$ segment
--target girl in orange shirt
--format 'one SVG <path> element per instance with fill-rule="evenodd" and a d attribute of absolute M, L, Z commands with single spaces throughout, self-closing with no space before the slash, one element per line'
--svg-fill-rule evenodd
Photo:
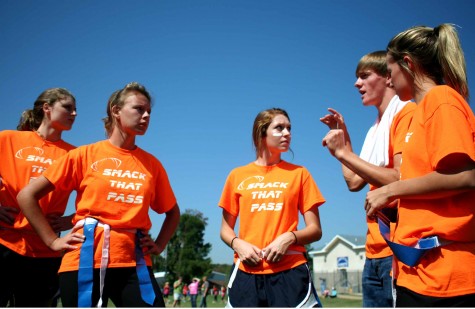
<path fill-rule="evenodd" d="M 219 204 L 223 211 L 221 239 L 234 250 L 234 266 L 228 286 L 228 298 L 227 307 L 307 307 L 320 306 L 307 264 L 304 246 L 320 239 L 322 234 L 318 208 L 325 201 L 312 177 L 306 168 L 281 160 L 281 154 L 289 150 L 291 138 L 291 125 L 287 112 L 281 109 L 275 108 L 260 112 L 254 121 L 253 132 L 253 139 L 256 152 L 256 160 L 249 164 L 232 170 L 226 181 Z M 299 213 L 303 215 L 306 225 L 302 230 L 297 230 Z M 239 236 L 233 231 L 239 216 Z"/>
<path fill-rule="evenodd" d="M 109 139 L 77 148 L 53 164 L 51 170 L 23 189 L 18 196 L 20 206 L 26 217 L 48 247 L 55 251 L 66 250 L 59 270 L 62 303 L 63 307 L 99 306 L 111 299 L 116 307 L 165 307 L 161 292 L 152 272 L 150 254 L 161 254 L 178 225 L 180 212 L 165 170 L 158 159 L 135 145 L 136 136 L 145 134 L 149 125 L 151 109 L 151 98 L 146 88 L 137 83 L 131 83 L 112 94 L 107 105 L 107 116 L 104 120 Z M 67 191 L 77 190 L 75 225 L 72 232 L 63 237 L 57 237 L 38 207 L 38 199 L 48 192 L 59 189 Z M 154 241 L 148 234 L 152 224 L 148 213 L 150 208 L 166 216 L 158 236 Z"/>
<path fill-rule="evenodd" d="M 464 57 L 455 28 L 448 23 L 434 28 L 420 26 L 411 28 L 395 36 L 388 45 L 387 63 L 396 92 L 403 100 L 413 98 L 417 104 L 406 138 L 406 144 L 402 153 L 401 180 L 368 193 L 366 207 L 367 215 L 372 215 L 380 208 L 399 198 L 399 217 L 394 233 L 394 242 L 413 247 L 419 239 L 434 236 L 447 245 L 435 248 L 426 253 L 415 266 L 409 267 L 398 260 L 395 276 L 397 284 L 396 306 L 412 307 L 421 306 L 431 307 L 472 306 L 475 302 L 475 226 L 473 202 L 475 198 L 475 191 L 467 189 L 475 187 L 475 117 L 467 102 L 469 95 Z"/>
<path fill-rule="evenodd" d="M 2 182 L 0 189 L 0 306 L 5 308 L 9 299 L 14 299 L 9 306 L 28 307 L 43 307 L 52 305 L 53 299 L 58 290 L 58 278 L 57 273 L 61 258 L 61 253 L 50 250 L 40 239 L 20 211 L 16 198 L 18 192 L 32 180 L 38 177 L 56 160 L 75 147 L 62 140 L 62 132 L 71 129 L 76 117 L 76 104 L 74 96 L 67 90 L 63 88 L 53 88 L 43 91 L 36 100 L 32 109 L 24 111 L 18 127 L 19 131 L 7 130 L 0 132 L 0 147 L 2 155 L 0 162 L 0 178 Z M 66 208 L 69 192 L 57 191 L 46 196 L 40 201 L 41 212 L 45 214 L 56 233 L 72 228 L 71 216 L 62 217 Z"/>

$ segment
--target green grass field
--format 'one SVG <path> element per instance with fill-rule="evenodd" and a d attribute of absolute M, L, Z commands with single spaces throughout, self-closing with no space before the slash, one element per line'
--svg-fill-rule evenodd
<path fill-rule="evenodd" d="M 339 297 L 337 298 L 321 298 L 322 304 L 324 308 L 362 308 L 362 299 L 355 299 L 343 298 Z M 218 297 L 218 301 L 214 301 L 212 296 L 208 296 L 207 301 L 208 308 L 223 308 L 226 304 Z M 181 302 L 181 304 L 176 307 L 183 308 L 191 308 L 191 303 L 189 299 Z M 166 307 L 171 308 L 173 303 L 173 296 L 169 296 L 169 303 L 166 304 Z M 115 307 L 111 301 L 109 301 L 108 306 L 110 309 Z M 202 297 L 198 297 L 197 305 L 199 306 Z M 62 307 L 60 300 L 57 307 Z"/>
<path fill-rule="evenodd" d="M 337 297 L 338 298 L 321 298 L 322 304 L 324 308 L 362 308 L 362 298 L 357 299 Z M 222 308 L 226 305 L 219 297 L 215 303 L 212 296 L 207 296 L 207 304 L 209 308 Z M 184 308 L 190 308 L 191 306 L 190 299 L 182 301 L 179 307 Z M 169 298 L 169 304 L 167 304 L 167 307 L 172 307 L 173 302 L 173 298 L 171 295 Z M 197 303 L 199 307 L 199 305 L 202 297 L 198 297 Z"/>

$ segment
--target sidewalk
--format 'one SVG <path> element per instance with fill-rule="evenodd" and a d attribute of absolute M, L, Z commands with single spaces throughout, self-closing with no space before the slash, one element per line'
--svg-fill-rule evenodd
<path fill-rule="evenodd" d="M 339 293 L 337 297 L 339 297 L 343 299 L 347 299 L 362 300 L 362 294 L 347 294 Z"/>

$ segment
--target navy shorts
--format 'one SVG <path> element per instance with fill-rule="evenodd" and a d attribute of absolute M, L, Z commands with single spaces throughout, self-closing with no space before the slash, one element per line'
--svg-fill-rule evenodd
<path fill-rule="evenodd" d="M 4 246 L 0 244 L 0 307 L 6 307 L 10 300 L 10 306 L 21 307 L 49 307 L 54 306 L 54 299 L 59 290 L 58 275 L 57 273 L 61 262 L 61 257 L 39 258 L 28 257 L 20 255 Z"/>
<path fill-rule="evenodd" d="M 294 268 L 280 272 L 271 274 L 250 274 L 237 269 L 234 276 L 232 275 L 228 286 L 229 290 L 227 307 L 321 307 L 307 264 L 303 264 Z M 230 273 L 234 273 L 235 264 Z"/>
<path fill-rule="evenodd" d="M 422 295 L 414 292 L 404 287 L 396 286 L 397 295 L 396 302 L 396 307 L 473 307 L 475 304 L 475 294 L 470 294 L 458 296 L 450 297 L 434 297 Z"/>

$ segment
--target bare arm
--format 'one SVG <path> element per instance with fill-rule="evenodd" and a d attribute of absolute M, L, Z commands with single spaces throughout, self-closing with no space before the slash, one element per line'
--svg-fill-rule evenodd
<path fill-rule="evenodd" d="M 49 215 L 48 214 L 47 219 L 49 222 L 54 231 L 58 233 L 59 232 L 65 231 L 73 228 L 73 226 L 72 221 L 75 215 L 75 213 L 74 213 L 67 216 Z"/>
<path fill-rule="evenodd" d="M 47 179 L 43 176 L 41 176 L 33 181 L 21 190 L 18 195 L 17 198 L 20 208 L 31 225 L 36 232 L 47 246 L 54 251 L 58 251 L 66 249 L 75 249 L 76 247 L 70 244 L 77 242 L 84 242 L 84 236 L 73 231 L 60 239 L 48 222 L 39 205 L 39 200 L 54 189 L 54 185 Z"/>
<path fill-rule="evenodd" d="M 367 193 L 365 208 L 368 216 L 373 215 L 376 211 L 399 198 L 422 199 L 432 199 L 445 198 L 471 190 L 475 189 L 475 164 L 472 162 L 468 164 L 458 172 L 441 172 L 435 171 L 420 177 L 403 180 L 395 182 Z"/>
<path fill-rule="evenodd" d="M 179 207 L 176 203 L 172 209 L 165 213 L 166 216 L 159 233 L 155 241 L 153 241 L 149 238 L 145 237 L 141 239 L 141 247 L 148 247 L 148 250 L 143 253 L 146 254 L 155 254 L 157 255 L 162 253 L 171 238 L 175 232 L 180 220 L 180 211 Z"/>
<path fill-rule="evenodd" d="M 319 216 L 318 206 L 314 206 L 308 211 L 304 213 L 304 218 L 306 225 L 304 229 L 290 232 L 286 232 L 278 236 L 278 237 L 262 250 L 267 261 L 271 263 L 280 261 L 283 255 L 285 255 L 290 245 L 296 243 L 301 245 L 305 245 L 318 240 L 322 238 L 322 231 Z"/>
<path fill-rule="evenodd" d="M 329 113 L 320 119 L 321 122 L 327 125 L 330 130 L 322 141 L 322 145 L 328 149 L 334 157 L 336 148 L 345 148 L 348 152 L 353 152 L 350 136 L 342 115 L 334 109 L 328 108 Z M 341 164 L 342 172 L 346 183 L 350 191 L 359 191 L 366 186 L 367 183 L 353 171 L 343 164 Z M 339 132 L 335 135 L 335 131 Z"/>
<path fill-rule="evenodd" d="M 362 159 L 354 153 L 342 149 L 335 152 L 335 156 L 341 163 L 360 177 L 364 182 L 364 184 L 369 183 L 376 187 L 380 187 L 399 180 L 400 171 L 399 171 L 401 159 L 401 154 L 394 155 L 393 159 L 394 165 L 392 168 L 376 166 Z"/>
<path fill-rule="evenodd" d="M 350 191 L 359 191 L 369 183 L 375 186 L 379 187 L 398 180 L 399 178 L 399 169 L 401 154 L 394 155 L 394 168 L 380 167 L 365 161 L 353 152 L 349 135 L 342 115 L 335 110 L 329 108 L 328 110 L 333 113 L 319 119 L 324 123 L 328 125 L 331 130 L 327 134 L 322 141 L 322 145 L 326 147 L 335 158 L 341 162 L 342 166 L 343 175 Z"/>
<path fill-rule="evenodd" d="M 238 255 L 240 260 L 244 263 L 254 266 L 258 264 L 262 260 L 261 253 L 261 249 L 256 246 L 236 237 L 234 230 L 235 225 L 237 218 L 225 210 L 223 208 L 223 215 L 221 229 L 220 234 L 221 238 L 227 245 L 231 247 L 231 241 L 232 243 L 232 248 Z"/>

